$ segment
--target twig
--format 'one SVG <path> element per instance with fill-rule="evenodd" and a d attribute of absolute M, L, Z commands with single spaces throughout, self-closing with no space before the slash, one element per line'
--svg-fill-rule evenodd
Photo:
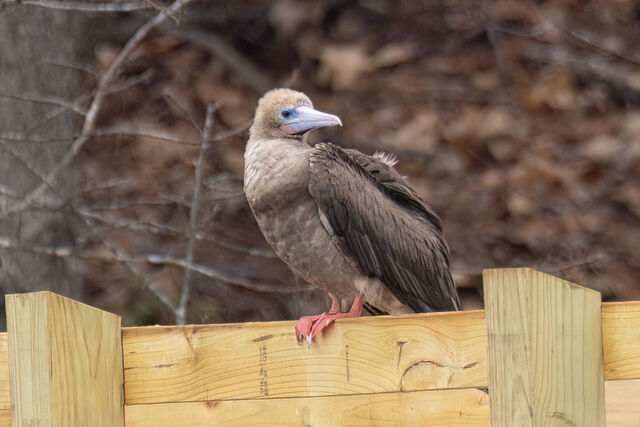
<path fill-rule="evenodd" d="M 165 235 L 184 238 L 189 236 L 182 231 L 166 225 L 147 222 L 141 222 L 129 219 L 122 218 L 117 220 L 112 220 L 104 216 L 86 209 L 78 209 L 76 212 L 80 215 L 89 217 L 108 225 L 113 229 L 118 228 L 126 228 L 135 231 L 159 235 Z M 205 241 L 237 252 L 245 253 L 251 256 L 258 256 L 266 258 L 276 258 L 275 254 L 270 250 L 249 247 L 229 242 L 222 240 L 216 236 L 202 232 L 196 232 L 194 235 L 197 240 Z"/>
<path fill-rule="evenodd" d="M 146 130 L 141 132 L 134 129 L 130 129 L 125 127 L 115 127 L 113 128 L 101 129 L 97 130 L 92 134 L 95 136 L 109 136 L 132 137 L 136 137 L 147 138 L 163 142 L 167 142 L 185 145 L 190 145 L 197 146 L 201 145 L 201 142 L 195 141 L 187 141 L 178 136 L 175 136 L 165 132 L 160 131 Z"/>
<path fill-rule="evenodd" d="M 14 5 L 23 4 L 38 7 L 51 9 L 72 11 L 93 12 L 127 12 L 145 9 L 149 9 L 150 5 L 146 2 L 114 3 L 90 3 L 67 1 L 39 0 L 7 0 L 0 3 L 0 10 L 6 7 Z"/>
<path fill-rule="evenodd" d="M 510 83 L 512 80 L 512 67 L 509 59 L 505 52 L 504 45 L 500 32 L 495 29 L 494 22 L 495 22 L 491 13 L 491 4 L 487 4 L 488 2 L 484 1 L 480 7 L 480 11 L 484 16 L 484 23 L 483 23 L 487 37 L 492 47 L 496 60 L 500 74 L 505 83 Z"/>
<path fill-rule="evenodd" d="M 82 73 L 86 73 L 95 76 L 99 75 L 94 69 L 80 65 L 62 63 L 58 62 L 50 61 L 44 61 L 34 67 L 37 68 L 44 66 L 49 66 L 58 67 L 70 70 L 78 71 Z"/>
<path fill-rule="evenodd" d="M 0 97 L 12 99 L 39 104 L 52 105 L 64 108 L 66 112 L 68 110 L 73 111 L 82 116 L 86 115 L 86 111 L 78 107 L 78 101 L 76 100 L 70 102 L 57 97 L 48 97 L 40 95 L 38 96 L 18 94 L 6 92 L 0 92 Z"/>
<path fill-rule="evenodd" d="M 257 283 L 238 277 L 228 275 L 217 270 L 199 265 L 193 264 L 189 267 L 185 260 L 173 258 L 168 256 L 156 255 L 148 255 L 143 259 L 149 263 L 158 264 L 166 264 L 178 266 L 198 273 L 209 278 L 218 280 L 222 282 L 234 285 L 253 291 L 263 293 L 291 294 L 307 291 L 303 289 L 294 289 L 271 283 Z"/>
<path fill-rule="evenodd" d="M 206 113 L 202 136 L 202 141 L 195 169 L 195 178 L 193 194 L 190 210 L 190 223 L 189 238 L 187 242 L 186 257 L 187 268 L 184 271 L 183 281 L 179 303 L 176 317 L 178 324 L 186 324 L 186 317 L 187 307 L 190 295 L 191 280 L 191 270 L 194 254 L 194 247 L 198 213 L 200 205 L 200 196 L 202 184 L 202 173 L 205 154 L 210 146 L 210 138 L 213 130 L 214 116 L 215 112 L 221 104 L 217 103 L 208 105 Z"/>
<path fill-rule="evenodd" d="M 557 24 L 554 19 L 547 17 L 533 1 L 528 0 L 526 3 L 531 9 L 535 11 L 538 16 L 546 25 L 551 26 L 581 43 L 595 50 L 619 60 L 638 66 L 640 65 L 640 60 L 637 59 L 613 50 L 602 45 L 596 41 L 589 37 L 579 33 L 576 31 L 566 26 Z"/>
<path fill-rule="evenodd" d="M 0 195 L 13 199 L 17 199 L 18 197 L 11 189 L 1 184 L 0 185 Z"/>
<path fill-rule="evenodd" d="M 129 88 L 143 82 L 153 75 L 153 70 L 147 70 L 139 75 L 118 84 L 113 84 L 107 91 L 108 94 L 116 93 Z M 66 106 L 62 106 L 50 112 L 46 115 L 44 119 L 35 124 L 28 129 L 26 133 L 30 134 L 41 126 L 42 126 L 70 109 Z M 72 106 L 78 106 L 82 104 L 93 96 L 93 94 L 84 94 L 79 97 L 70 104 Z"/>
<path fill-rule="evenodd" d="M 53 181 L 69 164 L 78 154 L 89 139 L 95 128 L 99 111 L 109 86 L 115 77 L 118 70 L 129 55 L 148 34 L 154 28 L 167 19 L 167 13 L 160 13 L 140 27 L 128 41 L 115 59 L 100 79 L 94 98 L 86 114 L 85 119 L 80 135 L 74 142 L 62 158 L 53 168 L 42 183 L 28 193 L 22 201 L 4 209 L 0 214 L 0 221 L 13 214 L 21 212 L 42 196 L 46 192 L 48 183 Z M 176 0 L 167 10 L 170 15 L 192 0 Z"/>
<path fill-rule="evenodd" d="M 89 137 L 100 136 L 111 136 L 147 138 L 164 142 L 180 144 L 185 145 L 200 146 L 202 142 L 185 140 L 180 137 L 162 131 L 148 130 L 139 131 L 133 128 L 119 126 L 110 128 L 98 129 L 88 135 Z M 80 136 L 74 136 L 66 138 L 55 138 L 31 139 L 22 134 L 12 134 L 0 134 L 0 140 L 8 142 L 31 144 L 42 144 L 66 142 L 72 141 Z M 248 121 L 238 126 L 218 133 L 211 138 L 212 142 L 220 141 L 230 137 L 239 135 L 246 131 L 251 125 L 251 121 Z"/>
<path fill-rule="evenodd" d="M 213 33 L 195 29 L 179 29 L 172 32 L 205 48 L 211 53 L 218 58 L 251 87 L 259 93 L 264 93 L 273 87 L 273 84 L 268 77 L 264 74 L 245 57 L 228 43 L 220 37 Z"/>
<path fill-rule="evenodd" d="M 574 260 L 566 263 L 553 266 L 543 270 L 543 271 L 547 271 L 550 273 L 562 273 L 568 271 L 587 267 L 591 268 L 593 265 L 610 261 L 611 257 L 603 254 L 594 254 L 596 255 L 589 256 L 585 258 Z"/>
<path fill-rule="evenodd" d="M 85 188 L 73 195 L 72 198 L 78 197 L 86 194 L 101 191 L 112 189 L 118 187 L 125 185 L 133 184 L 135 179 L 129 178 L 116 178 L 92 187 Z"/>
<path fill-rule="evenodd" d="M 539 43 L 532 42 L 525 45 L 522 51 L 523 56 L 528 60 L 539 62 L 559 64 L 570 69 L 580 76 L 583 76 L 591 79 L 596 78 L 606 83 L 614 89 L 621 98 L 636 102 L 640 102 L 640 84 L 633 79 L 634 73 L 621 63 L 605 60 L 599 60 L 592 55 L 581 53 L 567 47 L 554 47 Z"/>
<path fill-rule="evenodd" d="M 198 132 L 201 136 L 203 132 L 199 125 L 195 119 L 190 113 L 187 108 L 182 105 L 169 94 L 167 93 L 163 94 L 163 96 L 168 102 L 170 104 L 174 105 L 193 126 Z"/>
<path fill-rule="evenodd" d="M 221 132 L 215 135 L 212 139 L 212 141 L 220 141 L 230 137 L 238 135 L 249 129 L 252 123 L 252 120 L 250 120 L 238 126 L 227 131 Z"/>
<path fill-rule="evenodd" d="M 149 290 L 169 308 L 175 316 L 176 312 L 176 307 L 169 297 L 165 294 L 156 286 L 155 282 L 148 277 L 142 272 L 131 258 L 115 243 L 103 237 L 95 235 L 94 238 L 99 240 L 104 245 L 116 256 L 116 258 L 126 266 L 130 272 L 141 280 Z M 82 217 L 83 221 L 88 225 L 90 229 L 95 229 L 93 222 L 90 218 Z"/>
<path fill-rule="evenodd" d="M 90 209 L 97 211 L 122 210 L 131 208 L 135 207 L 148 206 L 174 206 L 177 204 L 169 200 L 163 199 L 155 199 L 151 198 L 149 199 L 142 199 L 126 200 L 118 201 L 113 203 L 105 204 L 95 204 L 90 206 Z"/>
<path fill-rule="evenodd" d="M 282 284 L 270 283 L 256 283 L 247 279 L 230 275 L 211 268 L 195 264 L 188 266 L 185 260 L 157 254 L 151 254 L 132 257 L 120 250 L 108 255 L 103 252 L 85 251 L 80 251 L 76 248 L 71 246 L 54 246 L 24 245 L 14 240 L 0 236 L 0 248 L 5 249 L 53 256 L 61 258 L 74 257 L 81 259 L 111 262 L 122 262 L 132 264 L 146 262 L 152 264 L 159 264 L 172 265 L 187 269 L 202 275 L 225 283 L 256 292 L 282 294 L 292 294 L 305 292 L 309 289 L 295 289 Z M 118 247 L 114 243 L 110 242 L 113 247 Z"/>
<path fill-rule="evenodd" d="M 4 148 L 8 152 L 32 174 L 47 185 L 47 188 L 57 196 L 62 198 L 61 194 L 53 187 L 52 183 L 45 181 L 46 177 L 41 174 L 36 168 L 21 155 L 17 152 L 8 144 L 0 140 L 0 147 Z"/>

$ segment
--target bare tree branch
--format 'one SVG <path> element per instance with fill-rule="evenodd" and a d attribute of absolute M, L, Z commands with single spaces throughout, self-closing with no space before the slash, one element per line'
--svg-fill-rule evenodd
<path fill-rule="evenodd" d="M 177 144 L 198 146 L 201 145 L 201 141 L 189 141 L 185 140 L 180 137 L 172 135 L 166 132 L 151 130 L 152 129 L 140 131 L 122 126 L 116 127 L 96 130 L 92 135 L 99 136 L 109 136 L 132 137 L 137 137 L 146 138 L 163 142 L 175 143 Z"/>
<path fill-rule="evenodd" d="M 216 141 L 220 141 L 233 136 L 238 135 L 244 132 L 249 129 L 252 123 L 252 120 L 250 120 L 234 128 L 227 130 L 229 131 L 220 132 L 212 138 L 212 142 Z"/>
<path fill-rule="evenodd" d="M 46 177 L 41 174 L 38 170 L 8 144 L 4 142 L 0 141 L 0 147 L 4 148 L 8 152 L 32 174 L 47 185 L 47 188 L 57 196 L 62 197 L 55 189 L 50 182 L 45 181 Z"/>
<path fill-rule="evenodd" d="M 169 94 L 166 93 L 162 95 L 168 102 L 170 104 L 176 107 L 181 113 L 192 125 L 196 129 L 201 136 L 203 132 L 198 123 L 188 110 Z"/>
<path fill-rule="evenodd" d="M 79 137 L 74 142 L 59 162 L 48 174 L 45 180 L 31 191 L 27 195 L 22 201 L 2 210 L 0 214 L 0 221 L 13 214 L 21 212 L 42 196 L 48 190 L 48 183 L 52 182 L 69 164 L 77 155 L 89 139 L 95 128 L 99 110 L 111 84 L 119 68 L 129 55 L 148 34 L 154 28 L 166 20 L 168 15 L 179 10 L 192 0 L 177 0 L 168 8 L 167 13 L 160 13 L 140 27 L 128 41 L 100 79 L 94 98 L 86 114 L 85 120 Z"/>
<path fill-rule="evenodd" d="M 121 250 L 111 254 L 105 254 L 104 252 L 80 251 L 76 247 L 68 246 L 53 247 L 37 245 L 24 245 L 14 240 L 0 236 L 0 248 L 4 249 L 41 254 L 63 258 L 68 257 L 74 257 L 86 260 L 94 260 L 110 262 L 139 263 L 146 262 L 152 264 L 161 264 L 172 265 L 191 270 L 204 276 L 224 283 L 260 293 L 291 294 L 306 292 L 308 289 L 295 289 L 284 284 L 270 283 L 257 283 L 242 277 L 233 276 L 209 267 L 193 264 L 189 267 L 184 259 L 180 259 L 158 254 L 153 254 L 134 256 L 129 256 Z M 118 247 L 112 242 L 111 244 Z"/>
<path fill-rule="evenodd" d="M 119 84 L 113 84 L 107 91 L 108 94 L 113 94 L 139 84 L 149 79 L 153 74 L 153 70 L 147 70 L 142 73 Z M 59 116 L 69 110 L 69 106 L 64 106 L 64 105 L 47 114 L 44 119 L 35 124 L 27 130 L 27 134 L 31 134 L 35 130 L 51 120 Z M 91 98 L 94 94 L 84 94 L 79 97 L 70 104 L 71 107 L 81 105 Z"/>
<path fill-rule="evenodd" d="M 208 150 L 210 146 L 210 139 L 213 128 L 215 111 L 220 107 L 221 103 L 209 104 L 206 113 L 202 136 L 202 142 L 196 164 L 195 171 L 195 178 L 193 194 L 190 209 L 189 234 L 189 238 L 187 242 L 186 257 L 187 268 L 184 271 L 183 281 L 179 303 L 176 317 L 178 324 L 185 324 L 186 320 L 187 308 L 190 295 L 191 280 L 191 270 L 194 254 L 195 235 L 197 227 L 197 220 L 200 203 L 200 196 L 202 184 L 202 174 L 205 154 Z"/>
<path fill-rule="evenodd" d="M 124 228 L 139 232 L 160 235 L 167 235 L 182 238 L 188 238 L 188 234 L 178 229 L 166 225 L 147 222 L 141 222 L 124 218 L 113 220 L 87 209 L 78 209 L 76 212 L 80 215 L 88 217 L 99 221 L 107 225 L 112 229 Z M 277 258 L 272 250 L 250 247 L 226 241 L 208 233 L 200 232 L 196 232 L 194 235 L 197 240 L 205 241 L 238 252 L 247 254 L 251 256 L 259 256 L 265 258 Z"/>
<path fill-rule="evenodd" d="M 114 242 L 100 236 L 94 237 L 97 239 L 104 245 L 116 256 L 118 260 L 124 264 L 131 273 L 142 281 L 148 289 L 160 299 L 172 312 L 175 317 L 176 311 L 176 306 L 166 294 L 160 290 L 153 280 L 149 278 L 121 248 Z M 94 229 L 92 219 L 84 217 L 83 220 L 90 228 Z"/>
<path fill-rule="evenodd" d="M 98 76 L 98 74 L 93 68 L 85 66 L 80 65 L 63 63 L 50 61 L 44 61 L 33 67 L 36 69 L 44 66 L 48 66 L 59 67 L 65 69 L 78 71 L 84 73 L 90 74 L 94 76 Z"/>
<path fill-rule="evenodd" d="M 69 1 L 39 0 L 5 0 L 0 3 L 0 10 L 9 6 L 21 4 L 50 9 L 73 11 L 92 12 L 128 12 L 151 8 L 152 4 L 148 2 L 110 3 L 89 3 Z"/>
<path fill-rule="evenodd" d="M 36 96 L 32 95 L 27 95 L 4 92 L 0 92 L 0 97 L 35 103 L 39 104 L 52 105 L 64 108 L 64 112 L 70 110 L 82 116 L 87 112 L 80 108 L 76 99 L 70 102 L 66 100 L 56 97 L 49 97 L 41 95 Z M 84 96 L 85 100 L 88 97 Z"/>
<path fill-rule="evenodd" d="M 181 29 L 172 31 L 179 36 L 195 43 L 205 48 L 229 67 L 242 79 L 258 93 L 263 93 L 272 88 L 273 84 L 267 76 L 263 73 L 250 61 L 222 38 L 215 34 L 201 30 L 193 29 Z"/>
<path fill-rule="evenodd" d="M 185 260 L 173 258 L 168 256 L 154 255 L 147 255 L 144 260 L 150 263 L 157 264 L 166 264 L 178 266 L 198 273 L 209 278 L 218 280 L 225 283 L 235 285 L 250 290 L 263 293 L 290 294 L 305 292 L 305 289 L 293 289 L 284 285 L 280 285 L 271 283 L 256 283 L 247 279 L 229 275 L 214 269 L 194 264 L 188 267 Z"/>

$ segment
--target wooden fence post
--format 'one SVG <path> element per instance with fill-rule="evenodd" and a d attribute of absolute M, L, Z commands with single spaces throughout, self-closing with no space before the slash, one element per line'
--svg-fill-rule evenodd
<path fill-rule="evenodd" d="M 13 426 L 124 426 L 122 349 L 121 342 L 120 317 L 49 292 L 6 295 L 6 304 L 9 347 L 10 391 Z"/>
<path fill-rule="evenodd" d="M 597 292 L 528 268 L 509 269 L 487 270 L 483 271 L 484 293 L 488 332 L 489 391 L 492 426 L 539 426 L 554 425 L 605 426 L 601 308 L 601 296 Z"/>

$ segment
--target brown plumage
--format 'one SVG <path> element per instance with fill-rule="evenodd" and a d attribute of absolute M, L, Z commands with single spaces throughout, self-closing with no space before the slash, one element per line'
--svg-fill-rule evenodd
<path fill-rule="evenodd" d="M 448 249 L 441 233 L 440 221 L 431 208 L 422 201 L 393 167 L 395 160 L 387 155 L 368 156 L 355 150 L 346 150 L 329 143 L 322 143 L 312 147 L 302 141 L 302 134 L 315 128 L 340 124 L 338 117 L 315 111 L 306 95 L 287 89 L 277 89 L 267 93 L 259 102 L 245 153 L 245 193 L 263 234 L 278 255 L 300 276 L 308 282 L 328 292 L 332 299 L 330 313 L 301 319 L 296 330 L 299 339 L 305 336 L 310 340 L 336 318 L 360 315 L 363 301 L 372 306 L 372 311 L 396 314 L 402 313 L 460 309 L 460 304 L 449 270 Z M 340 313 L 340 309 L 353 301 L 350 313 Z"/>

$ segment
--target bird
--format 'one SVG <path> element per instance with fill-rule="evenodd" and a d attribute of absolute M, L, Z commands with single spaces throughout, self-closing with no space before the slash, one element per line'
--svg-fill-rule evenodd
<path fill-rule="evenodd" d="M 302 93 L 288 88 L 276 88 L 267 92 L 259 99 L 244 152 L 244 191 L 251 210 L 263 235 L 276 254 L 303 280 L 328 293 L 331 303 L 329 311 L 318 315 L 304 316 L 296 323 L 295 334 L 299 343 L 306 339 L 310 343 L 337 319 L 362 316 L 363 308 L 372 314 L 402 314 L 406 313 L 461 310 L 461 304 L 450 272 L 449 249 L 442 233 L 441 221 L 432 208 L 423 201 L 394 167 L 397 161 L 393 155 L 379 152 L 368 155 L 327 142 L 311 145 L 306 142 L 305 134 L 316 129 L 342 125 L 340 117 L 314 109 L 309 97 Z"/>

